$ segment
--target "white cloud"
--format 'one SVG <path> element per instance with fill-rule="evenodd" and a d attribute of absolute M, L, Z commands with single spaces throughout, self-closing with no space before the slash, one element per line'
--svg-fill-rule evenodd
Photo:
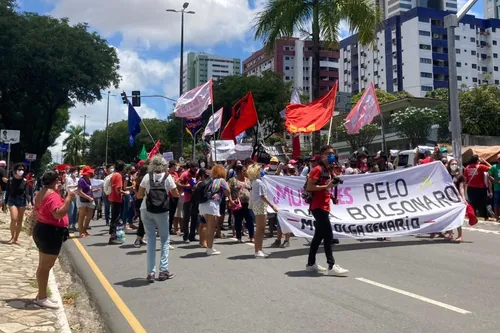
<path fill-rule="evenodd" d="M 184 1 L 172 0 L 149 0 L 145 1 L 133 0 L 86 0 L 83 6 L 81 0 L 53 0 L 56 6 L 50 14 L 57 17 L 68 17 L 72 23 L 81 22 L 86 22 L 99 31 L 104 37 L 109 38 L 119 34 L 123 36 L 122 47 L 141 47 L 147 49 L 152 46 L 167 47 L 179 44 L 180 34 L 180 22 L 181 18 L 179 13 L 166 12 L 166 9 L 181 9 Z M 256 12 L 264 5 L 264 1 L 257 0 L 255 8 L 250 8 L 248 0 L 204 0 L 200 1 L 192 1 L 187 10 L 195 11 L 195 15 L 185 14 L 185 42 L 189 45 L 211 46 L 231 40 L 244 40 L 245 34 L 251 26 Z"/>
<path fill-rule="evenodd" d="M 118 96 L 110 97 L 109 119 L 109 123 L 115 122 L 126 119 L 128 113 L 127 106 L 123 104 L 119 94 L 123 90 L 130 94 L 131 90 L 140 90 L 142 95 L 155 95 L 153 94 L 165 95 L 175 99 L 178 95 L 178 80 L 179 76 L 178 72 L 179 60 L 178 58 L 165 62 L 154 59 L 143 59 L 136 52 L 117 49 L 117 53 L 120 59 L 120 68 L 119 72 L 122 77 L 119 91 L 112 90 L 110 94 Z M 107 106 L 107 94 L 104 92 L 102 100 L 90 105 L 85 105 L 80 103 L 70 110 L 70 120 L 69 125 L 84 125 L 83 115 L 87 115 L 86 128 L 86 132 L 91 133 L 96 130 L 101 129 L 105 129 Z M 148 99 L 144 98 L 141 102 L 142 106 L 135 109 L 142 118 L 159 118 L 159 112 L 148 105 Z M 61 155 L 62 148 L 62 143 L 67 135 L 63 133 L 56 141 L 56 145 L 50 149 L 54 158 Z M 166 104 L 171 108 L 172 102 Z"/>

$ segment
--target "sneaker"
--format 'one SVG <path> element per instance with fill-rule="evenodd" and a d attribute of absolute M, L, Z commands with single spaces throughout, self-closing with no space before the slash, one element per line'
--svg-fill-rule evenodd
<path fill-rule="evenodd" d="M 35 304 L 43 308 L 52 309 L 59 309 L 60 307 L 58 303 L 51 300 L 49 298 L 41 299 L 36 298 L 34 301 Z"/>
<path fill-rule="evenodd" d="M 336 264 L 333 267 L 328 270 L 328 275 L 337 276 L 344 276 L 349 272 L 348 270 L 343 268 Z"/>
<path fill-rule="evenodd" d="M 188 240 L 183 240 L 183 243 L 186 244 L 190 244 L 190 241 Z"/>
<path fill-rule="evenodd" d="M 134 247 L 136 248 L 140 248 L 142 244 L 140 239 L 136 239 L 134 243 Z"/>
<path fill-rule="evenodd" d="M 143 239 L 141 239 L 140 242 L 141 245 L 147 245 L 147 242 Z"/>
<path fill-rule="evenodd" d="M 275 248 L 279 248 L 281 245 L 281 240 L 275 240 L 274 244 L 273 242 L 272 245 L 269 247 Z"/>
<path fill-rule="evenodd" d="M 147 278 L 146 278 L 149 283 L 154 283 L 155 281 L 155 274 L 153 273 L 151 273 L 147 275 Z"/>
<path fill-rule="evenodd" d="M 122 241 L 115 239 L 110 238 L 108 244 L 109 245 L 119 245 L 123 244 L 123 241 Z"/>
<path fill-rule="evenodd" d="M 212 248 L 207 248 L 206 254 L 209 256 L 214 255 L 220 255 L 221 253 L 221 252 L 216 250 Z"/>
<path fill-rule="evenodd" d="M 176 276 L 172 273 L 171 273 L 167 270 L 159 273 L 159 277 L 158 280 L 160 281 L 164 281 L 170 279 L 172 279 Z"/>
<path fill-rule="evenodd" d="M 280 248 L 286 248 L 290 247 L 290 242 L 287 240 L 286 240 L 281 244 Z"/>
<path fill-rule="evenodd" d="M 327 268 L 321 266 L 315 263 L 315 264 L 311 266 L 307 265 L 306 266 L 306 271 L 311 272 L 326 272 L 327 270 Z"/>
<path fill-rule="evenodd" d="M 269 255 L 267 254 L 262 251 L 259 251 L 255 253 L 255 258 L 259 259 L 263 259 L 267 257 Z"/>
<path fill-rule="evenodd" d="M 176 248 L 174 246 L 170 245 L 169 246 L 169 250 L 173 250 Z"/>
<path fill-rule="evenodd" d="M 337 245 L 340 243 L 339 240 L 339 239 L 334 238 L 332 242 L 332 244 Z"/>

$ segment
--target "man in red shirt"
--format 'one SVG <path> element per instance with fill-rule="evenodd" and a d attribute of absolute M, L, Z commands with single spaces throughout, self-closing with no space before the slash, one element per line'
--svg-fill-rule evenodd
<path fill-rule="evenodd" d="M 115 171 L 111 178 L 111 184 L 112 190 L 108 197 L 110 203 L 111 209 L 111 214 L 110 227 L 109 232 L 110 236 L 108 244 L 111 245 L 118 244 L 122 244 L 122 242 L 116 239 L 116 234 L 117 226 L 119 223 L 123 205 L 122 206 L 123 195 L 129 195 L 129 191 L 123 191 L 123 177 L 126 171 L 124 161 L 118 160 L 115 164 Z"/>
<path fill-rule="evenodd" d="M 325 253 L 327 259 L 329 275 L 342 276 L 346 275 L 349 271 L 335 264 L 335 262 L 332 251 L 333 233 L 331 223 L 329 219 L 331 195 L 331 189 L 337 186 L 331 166 L 335 161 L 334 149 L 330 146 L 326 146 L 321 149 L 321 159 L 317 166 L 313 168 L 308 177 L 307 184 L 307 191 L 313 192 L 313 195 L 310 209 L 315 220 L 315 232 L 311 243 L 306 270 L 315 272 L 322 271 L 326 271 L 326 269 L 316 264 L 316 255 L 322 240 L 323 241 Z"/>
<path fill-rule="evenodd" d="M 182 174 L 179 178 L 178 185 L 184 192 L 183 217 L 183 230 L 184 232 L 183 239 L 185 243 L 189 243 L 192 241 L 196 241 L 195 237 L 197 225 L 197 221 L 198 215 L 192 208 L 192 188 L 195 183 L 194 176 L 195 178 L 198 168 L 198 164 L 195 162 L 190 162 L 189 169 L 182 173 Z M 191 226 L 188 224 L 191 220 Z"/>

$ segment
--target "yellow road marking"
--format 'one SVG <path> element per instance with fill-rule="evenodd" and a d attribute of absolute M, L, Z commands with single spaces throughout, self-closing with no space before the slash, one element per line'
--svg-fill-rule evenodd
<path fill-rule="evenodd" d="M 104 288 L 110 297 L 131 327 L 135 333 L 146 333 L 146 331 L 134 315 L 111 285 L 104 275 L 80 242 L 72 233 L 71 235 L 77 247 Z"/>

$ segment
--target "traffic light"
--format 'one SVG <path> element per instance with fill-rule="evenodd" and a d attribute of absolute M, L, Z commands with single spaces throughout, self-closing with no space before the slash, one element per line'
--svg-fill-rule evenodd
<path fill-rule="evenodd" d="M 127 104 L 129 103 L 128 100 L 127 96 L 125 92 L 122 92 L 121 95 L 123 103 L 123 104 Z"/>
<path fill-rule="evenodd" d="M 140 91 L 132 91 L 132 105 L 135 107 L 140 107 L 141 105 Z"/>

